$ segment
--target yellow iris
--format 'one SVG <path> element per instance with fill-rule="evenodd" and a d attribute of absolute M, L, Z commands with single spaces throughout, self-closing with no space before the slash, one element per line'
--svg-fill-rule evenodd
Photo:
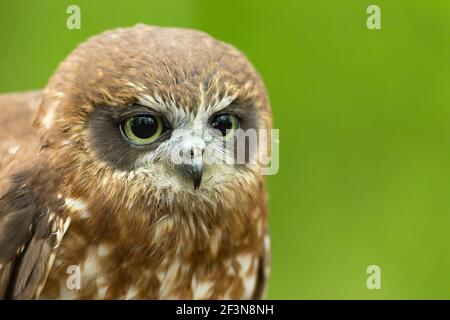
<path fill-rule="evenodd" d="M 164 127 L 162 119 L 159 117 L 147 115 L 138 116 L 132 117 L 124 121 L 122 128 L 123 131 L 128 140 L 133 143 L 139 145 L 145 145 L 149 144 L 153 142 L 160 137 Z"/>

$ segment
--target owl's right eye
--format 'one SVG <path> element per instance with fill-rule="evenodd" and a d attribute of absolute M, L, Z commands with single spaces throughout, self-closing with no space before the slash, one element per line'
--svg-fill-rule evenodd
<path fill-rule="evenodd" d="M 151 143 L 158 139 L 161 135 L 163 131 L 164 127 L 164 122 L 160 117 L 149 115 L 137 115 L 124 120 L 121 124 L 121 131 L 127 140 L 132 143 L 138 145 L 146 145 Z"/>

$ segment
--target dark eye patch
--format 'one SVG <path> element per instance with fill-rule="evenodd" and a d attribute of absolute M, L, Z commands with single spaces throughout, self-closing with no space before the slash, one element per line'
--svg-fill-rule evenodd
<path fill-rule="evenodd" d="M 242 129 L 245 133 L 252 129 L 256 130 L 256 134 L 257 140 L 259 136 L 260 122 L 259 112 L 257 112 L 255 105 L 249 101 L 240 101 L 236 100 L 223 110 L 218 113 L 223 113 L 232 114 L 236 116 L 239 120 L 239 128 L 238 133 L 235 138 L 234 151 L 234 157 L 236 161 L 238 158 L 238 152 L 241 152 L 243 150 L 238 150 L 238 146 L 245 146 L 245 162 L 247 163 L 251 159 L 250 155 L 255 155 L 257 151 L 256 149 L 256 145 L 249 145 L 249 138 L 242 134 Z M 237 168 L 241 167 L 241 164 L 236 164 Z"/>
<path fill-rule="evenodd" d="M 240 102 L 236 101 L 231 103 L 228 107 L 218 113 L 229 113 L 235 115 L 239 119 L 240 129 L 246 130 L 249 129 L 259 129 L 259 118 L 258 113 L 254 104 L 250 103 L 241 104 Z"/>
<path fill-rule="evenodd" d="M 120 129 L 120 125 L 124 119 L 132 116 L 137 113 L 142 114 L 142 108 L 137 107 L 133 107 L 133 110 L 129 109 L 119 110 L 106 106 L 98 106 L 90 115 L 88 123 L 89 133 L 92 148 L 97 156 L 104 161 L 115 168 L 128 171 L 133 170 L 136 160 L 144 154 L 155 150 L 162 142 L 170 138 L 171 130 L 166 131 L 153 143 L 144 146 L 132 145 L 123 137 Z"/>

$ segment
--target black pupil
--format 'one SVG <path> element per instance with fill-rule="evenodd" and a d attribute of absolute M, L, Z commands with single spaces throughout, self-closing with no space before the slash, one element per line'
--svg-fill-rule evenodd
<path fill-rule="evenodd" d="M 233 126 L 232 120 L 230 116 L 228 115 L 220 115 L 216 117 L 215 117 L 212 123 L 212 127 L 215 129 L 220 131 L 223 136 L 224 136 L 227 134 L 227 130 L 231 130 Z"/>
<path fill-rule="evenodd" d="M 147 139 L 153 137 L 156 133 L 158 129 L 156 120 L 153 117 L 149 116 L 137 116 L 132 119 L 131 125 L 131 129 L 134 135 L 139 138 L 142 139 Z"/>

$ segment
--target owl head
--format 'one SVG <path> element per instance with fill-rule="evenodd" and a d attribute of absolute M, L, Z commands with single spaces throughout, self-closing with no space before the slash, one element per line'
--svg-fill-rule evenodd
<path fill-rule="evenodd" d="M 141 212 L 157 207 L 161 210 L 195 210 L 199 212 L 215 210 L 253 199 L 262 181 L 258 161 L 250 161 L 258 152 L 258 144 L 246 143 L 240 149 L 237 142 L 247 141 L 262 129 L 269 130 L 271 126 L 270 106 L 262 81 L 245 56 L 235 48 L 198 31 L 183 29 L 152 27 L 140 25 L 134 27 L 109 31 L 92 38 L 75 49 L 60 66 L 45 89 L 43 102 L 35 122 L 41 134 L 43 149 L 53 150 L 49 160 L 63 175 L 68 194 L 105 205 L 112 202 L 122 209 L 139 208 Z"/>

